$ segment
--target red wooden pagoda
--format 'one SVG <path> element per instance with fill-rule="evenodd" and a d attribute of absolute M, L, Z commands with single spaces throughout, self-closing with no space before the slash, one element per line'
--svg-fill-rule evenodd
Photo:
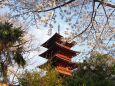
<path fill-rule="evenodd" d="M 77 56 L 75 55 L 79 54 L 79 52 L 71 50 L 70 48 L 74 46 L 75 45 L 75 41 L 71 42 L 72 43 L 65 42 L 64 43 L 61 39 L 64 37 L 62 36 L 57 33 L 55 33 L 51 38 L 41 45 L 49 50 L 46 51 L 41 54 L 40 55 L 40 56 L 45 58 L 49 60 L 47 61 L 51 61 L 51 65 L 56 68 L 57 71 L 61 74 L 68 75 L 72 75 L 72 70 L 78 67 L 78 64 L 76 63 L 71 62 L 72 57 Z M 43 65 L 45 65 L 44 63 Z"/>

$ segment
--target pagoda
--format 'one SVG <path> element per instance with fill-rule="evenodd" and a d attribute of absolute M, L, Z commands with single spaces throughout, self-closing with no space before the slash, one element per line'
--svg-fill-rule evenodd
<path fill-rule="evenodd" d="M 61 34 L 55 33 L 51 38 L 41 45 L 46 48 L 47 48 L 47 51 L 46 51 L 39 55 L 40 56 L 45 58 L 48 59 L 48 60 L 49 61 L 41 66 L 48 64 L 48 62 L 51 62 L 51 64 L 54 68 L 55 66 L 56 71 L 60 74 L 63 75 L 67 75 L 71 76 L 73 71 L 73 69 L 77 68 L 78 66 L 78 64 L 76 63 L 71 62 L 71 59 L 78 54 L 80 53 L 77 51 L 71 50 L 71 48 L 75 45 L 75 41 L 70 42 L 70 43 L 66 41 L 67 42 L 63 42 L 62 38 L 64 37 L 60 35 Z"/>

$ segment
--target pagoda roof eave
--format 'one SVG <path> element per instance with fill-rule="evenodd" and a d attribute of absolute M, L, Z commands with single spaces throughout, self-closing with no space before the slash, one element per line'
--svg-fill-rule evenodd
<path fill-rule="evenodd" d="M 58 49 L 56 48 L 61 48 L 65 50 L 65 51 L 69 51 L 68 52 L 73 54 L 73 56 L 75 56 L 79 54 L 81 52 L 77 51 L 74 51 L 65 46 L 63 46 L 63 45 L 56 42 L 53 46 L 55 47 L 52 47 L 47 50 L 39 55 L 39 56 L 47 58 L 47 55 L 51 53 L 51 51 Z"/>
<path fill-rule="evenodd" d="M 46 48 L 50 47 L 49 46 L 49 42 L 50 43 L 55 40 L 57 39 L 59 41 L 63 43 L 63 40 L 62 42 L 60 38 L 64 37 L 60 35 L 61 34 L 56 33 L 44 43 L 40 46 L 42 46 Z M 70 44 L 67 40 L 64 44 L 70 47 L 70 48 L 74 46 L 76 43 L 75 41 L 70 42 Z"/>
<path fill-rule="evenodd" d="M 57 46 L 69 51 L 75 54 L 79 54 L 81 52 L 72 50 L 71 49 L 63 45 L 56 42 L 56 44 Z"/>
<path fill-rule="evenodd" d="M 53 40 L 53 38 L 59 37 L 59 38 L 63 37 L 59 34 L 57 33 L 56 32 L 53 36 L 44 43 L 40 46 L 42 46 L 47 48 L 47 44 L 51 41 Z"/>

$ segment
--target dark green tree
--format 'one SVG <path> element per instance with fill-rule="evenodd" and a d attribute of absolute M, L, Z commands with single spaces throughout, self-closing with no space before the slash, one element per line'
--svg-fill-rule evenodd
<path fill-rule="evenodd" d="M 77 74 L 76 72 L 74 76 L 67 78 L 64 84 L 64 85 L 69 86 L 114 86 L 115 84 L 112 82 L 115 82 L 111 79 L 112 75 L 115 75 L 115 74 L 114 70 L 115 71 L 114 67 L 115 63 L 115 59 L 110 56 L 106 54 L 102 55 L 104 54 L 94 54 L 96 55 L 91 55 L 91 57 L 86 60 L 82 63 L 80 65 L 78 69 L 78 70 Z"/>
<path fill-rule="evenodd" d="M 24 42 L 23 38 L 25 31 L 22 30 L 21 27 L 14 27 L 13 24 L 6 22 L 4 23 L 0 23 L 0 71 L 3 78 L 4 76 L 4 81 L 6 81 L 7 77 L 8 66 L 11 66 L 15 64 L 16 62 L 18 66 L 22 66 L 25 67 L 23 66 L 27 63 L 26 62 L 23 57 L 23 46 Z"/>

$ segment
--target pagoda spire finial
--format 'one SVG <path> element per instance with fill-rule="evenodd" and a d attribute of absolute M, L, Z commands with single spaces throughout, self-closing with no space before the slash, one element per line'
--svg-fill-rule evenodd
<path fill-rule="evenodd" d="M 58 23 L 58 34 L 60 34 L 60 25 Z"/>

